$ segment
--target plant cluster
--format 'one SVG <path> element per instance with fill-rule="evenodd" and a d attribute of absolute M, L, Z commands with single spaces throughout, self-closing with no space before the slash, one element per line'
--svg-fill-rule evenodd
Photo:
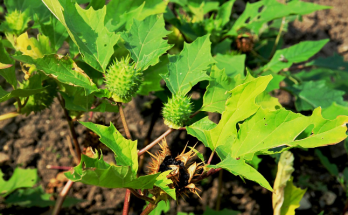
<path fill-rule="evenodd" d="M 346 81 L 348 66 L 339 55 L 310 60 L 330 40 L 304 41 L 284 49 L 282 35 L 287 30 L 289 23 L 307 14 L 330 7 L 294 0 L 281 3 L 276 0 L 264 0 L 247 4 L 242 14 L 234 11 L 235 0 L 138 0 L 130 1 L 112 0 L 105 5 L 105 1 L 83 0 L 5 0 L 6 13 L 0 28 L 2 35 L 0 42 L 0 75 L 6 80 L 6 84 L 0 87 L 0 102 L 12 100 L 17 110 L 0 116 L 1 120 L 24 114 L 37 113 L 54 105 L 55 97 L 63 109 L 70 129 L 76 154 L 77 165 L 65 174 L 69 180 L 57 200 L 52 214 L 58 214 L 70 187 L 75 182 L 109 188 L 127 188 L 123 214 L 128 214 L 130 194 L 149 202 L 142 214 L 150 214 L 156 207 L 164 208 L 163 202 L 177 198 L 190 192 L 200 195 L 197 186 L 201 180 L 223 169 L 242 178 L 254 181 L 273 193 L 273 206 L 275 214 L 293 214 L 305 191 L 295 187 L 291 178 L 293 156 L 288 150 L 295 148 L 315 148 L 339 143 L 347 137 L 348 106 L 342 97 L 348 90 Z M 135 97 L 153 94 L 163 105 L 161 113 L 168 130 L 141 150 L 129 131 L 123 107 Z M 164 138 L 175 130 L 184 130 L 202 143 L 212 153 L 204 156 L 193 147 L 176 157 L 172 155 Z M 81 152 L 74 126 L 77 120 L 115 154 L 115 164 L 104 162 L 102 151 L 90 149 L 85 154 Z M 126 137 L 121 134 L 111 122 L 109 127 L 81 119 L 84 113 L 111 112 L 120 114 Z M 260 155 L 271 155 L 279 158 L 277 177 L 273 187 L 257 169 Z M 153 156 L 148 175 L 138 176 L 140 157 L 161 141 L 161 150 Z M 282 106 L 274 96 L 279 89 L 287 91 L 295 98 L 294 106 Z M 221 118 L 217 124 L 209 119 L 208 113 L 217 113 Z M 210 163 L 215 155 L 221 160 L 217 164 Z M 189 161 L 196 155 L 201 159 L 200 163 Z M 12 188 L 28 187 L 23 181 Z M 1 196 L 7 199 L 8 191 L 1 190 Z M 0 179 L 0 187 L 11 182 Z M 290 198 L 291 193 L 296 193 L 298 198 Z M 213 214 L 210 209 L 204 214 Z M 64 53 L 62 47 L 69 48 Z"/>

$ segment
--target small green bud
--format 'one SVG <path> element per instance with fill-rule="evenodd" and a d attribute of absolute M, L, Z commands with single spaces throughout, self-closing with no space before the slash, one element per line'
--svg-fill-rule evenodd
<path fill-rule="evenodd" d="M 128 56 L 124 59 L 123 57 L 120 61 L 116 60 L 114 62 L 108 69 L 105 75 L 106 86 L 109 91 L 113 93 L 112 97 L 115 102 L 119 102 L 126 103 L 130 101 L 135 93 L 137 92 L 140 86 L 141 82 L 143 76 L 141 72 L 136 70 L 134 63 L 130 64 L 130 57 Z"/>
<path fill-rule="evenodd" d="M 23 12 L 15 10 L 7 14 L 5 18 L 6 20 L 1 27 L 2 28 L 6 28 L 1 30 L 5 30 L 8 32 L 15 33 L 13 34 L 19 35 L 24 32 L 27 27 L 28 27 L 27 24 L 31 19 L 29 13 L 29 11 L 27 10 Z"/>
<path fill-rule="evenodd" d="M 171 128 L 177 129 L 183 126 L 186 121 L 190 119 L 190 116 L 192 112 L 192 104 L 189 97 L 178 95 L 173 95 L 173 97 L 167 101 L 169 102 L 165 104 L 164 105 L 163 112 L 162 112 L 164 119 L 164 123 L 170 127 Z"/>

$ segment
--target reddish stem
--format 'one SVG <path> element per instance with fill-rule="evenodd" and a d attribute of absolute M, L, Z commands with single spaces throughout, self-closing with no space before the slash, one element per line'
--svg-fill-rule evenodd
<path fill-rule="evenodd" d="M 142 149 L 138 151 L 138 156 L 140 156 L 150 149 L 158 143 L 165 137 L 169 135 L 173 130 L 174 132 L 174 129 L 170 128 L 168 130 L 155 140 L 151 143 Z"/>
<path fill-rule="evenodd" d="M 140 214 L 142 215 L 146 215 L 150 214 L 151 211 L 155 209 L 157 205 L 152 203 L 149 203 L 142 213 Z"/>
<path fill-rule="evenodd" d="M 122 215 L 128 215 L 129 207 L 130 199 L 130 195 L 131 191 L 128 189 L 127 188 L 124 200 L 123 210 Z"/>
<path fill-rule="evenodd" d="M 64 170 L 69 170 L 73 168 L 74 167 L 62 166 L 57 166 L 47 165 L 46 168 L 49 169 Z"/>
<path fill-rule="evenodd" d="M 72 185 L 74 182 L 70 180 L 65 184 L 65 185 L 63 189 L 59 195 L 56 201 L 56 203 L 52 213 L 52 215 L 58 215 L 61 207 L 63 203 L 68 192 L 72 186 Z"/>

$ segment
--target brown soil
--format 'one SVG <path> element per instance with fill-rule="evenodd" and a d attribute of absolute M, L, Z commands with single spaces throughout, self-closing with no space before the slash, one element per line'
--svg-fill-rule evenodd
<path fill-rule="evenodd" d="M 50 109 L 45 110 L 40 113 L 27 116 L 20 116 L 0 122 L 0 169 L 9 177 L 16 166 L 21 166 L 25 168 L 37 168 L 41 179 L 40 183 L 46 189 L 51 179 L 56 178 L 60 171 L 56 170 L 47 170 L 45 165 L 72 166 L 74 161 L 68 146 L 69 129 L 62 110 L 57 100 Z M 265 215 L 272 214 L 271 193 L 250 180 L 245 182 L 225 171 L 222 175 L 223 181 L 221 194 L 218 190 L 218 174 L 206 179 L 198 188 L 204 191 L 200 193 L 202 199 L 192 195 L 185 201 L 181 199 L 176 203 L 172 200 L 170 214 L 174 214 L 178 211 L 202 213 L 206 206 L 214 208 L 219 195 L 222 195 L 220 207 L 243 211 L 243 215 Z M 331 10 L 321 11 L 303 17 L 303 22 L 295 22 L 284 37 L 286 46 L 305 40 L 314 40 L 326 38 L 331 38 L 329 44 L 325 46 L 319 55 L 324 56 L 330 56 L 339 51 L 348 60 L 348 31 L 347 27 L 348 17 L 348 2 L 344 0 L 314 0 L 310 2 L 333 6 Z M 312 149 L 308 151 L 294 150 L 295 158 L 295 165 L 294 182 L 299 186 L 309 186 L 306 196 L 310 204 L 309 209 L 298 210 L 297 214 L 315 215 L 325 209 L 325 214 L 335 215 L 342 213 L 346 200 L 346 194 L 337 181 L 320 164 Z M 61 214 L 121 214 L 125 189 L 109 189 L 86 185 L 79 183 L 75 183 L 68 194 L 85 201 L 69 208 L 62 209 Z M 125 106 L 125 112 L 133 138 L 139 140 L 139 148 L 142 147 L 147 136 L 153 112 L 146 107 L 145 102 L 149 101 L 150 97 L 138 97 Z M 167 139 L 173 154 L 179 153 L 188 141 L 191 146 L 197 143 L 195 139 L 187 135 L 185 131 L 175 131 Z M 339 165 L 339 170 L 343 171 L 348 162 L 346 154 L 342 144 L 328 147 L 323 152 L 332 162 Z M 49 208 L 30 208 L 10 207 L 0 204 L 0 211 L 4 214 L 49 214 Z M 274 159 L 264 156 L 259 168 L 261 172 L 272 185 L 274 178 L 274 173 L 269 170 L 274 169 L 275 165 Z M 153 117 L 156 123 L 149 140 L 154 140 L 167 129 L 159 115 Z M 139 214 L 145 202 L 131 197 L 131 214 Z M 12 104 L 14 99 L 0 104 L 0 115 L 15 110 Z M 78 136 L 79 143 L 83 143 L 87 130 L 80 124 L 76 122 L 75 126 Z M 117 127 L 122 127 L 116 114 L 103 114 L 107 125 L 113 120 Z M 326 198 L 331 192 L 337 196 L 332 204 Z M 113 154 L 105 151 L 105 158 L 108 162 L 113 160 Z M 54 187 L 54 192 L 59 193 L 63 187 Z M 289 99 L 282 97 L 284 103 L 289 103 Z M 199 150 L 204 153 L 205 148 L 200 145 Z M 0 79 L 1 86 L 5 86 L 4 80 Z M 218 159 L 214 158 L 212 164 L 217 163 Z M 207 148 L 206 156 L 211 153 Z M 154 107 L 158 113 L 159 107 Z M 98 118 L 99 115 L 95 115 L 94 120 Z M 159 149 L 155 146 L 153 152 Z M 320 185 L 327 186 L 321 189 Z"/>

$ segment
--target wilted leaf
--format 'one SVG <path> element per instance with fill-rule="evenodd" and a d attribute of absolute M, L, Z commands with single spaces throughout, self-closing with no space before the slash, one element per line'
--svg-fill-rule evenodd
<path fill-rule="evenodd" d="M 280 215 L 295 215 L 295 209 L 299 207 L 300 206 L 300 202 L 302 198 L 306 191 L 306 189 L 302 190 L 301 188 L 297 188 L 297 187 L 293 185 L 292 178 L 288 181 L 284 191 L 284 201 L 282 206 Z"/>
<path fill-rule="evenodd" d="M 281 210 L 284 200 L 285 196 L 285 192 L 284 190 L 294 170 L 293 165 L 294 157 L 292 153 L 288 151 L 286 151 L 281 154 L 278 164 L 278 168 L 276 177 L 273 188 L 274 190 L 272 196 L 272 203 L 273 207 L 274 215 L 280 215 Z"/>
<path fill-rule="evenodd" d="M 48 37 L 47 36 L 38 34 L 37 39 L 33 37 L 29 38 L 27 32 L 25 32 L 18 37 L 17 40 L 15 47 L 25 55 L 29 56 L 34 59 L 41 58 L 45 55 L 54 53 L 54 52 L 53 48 L 51 48 Z"/>

